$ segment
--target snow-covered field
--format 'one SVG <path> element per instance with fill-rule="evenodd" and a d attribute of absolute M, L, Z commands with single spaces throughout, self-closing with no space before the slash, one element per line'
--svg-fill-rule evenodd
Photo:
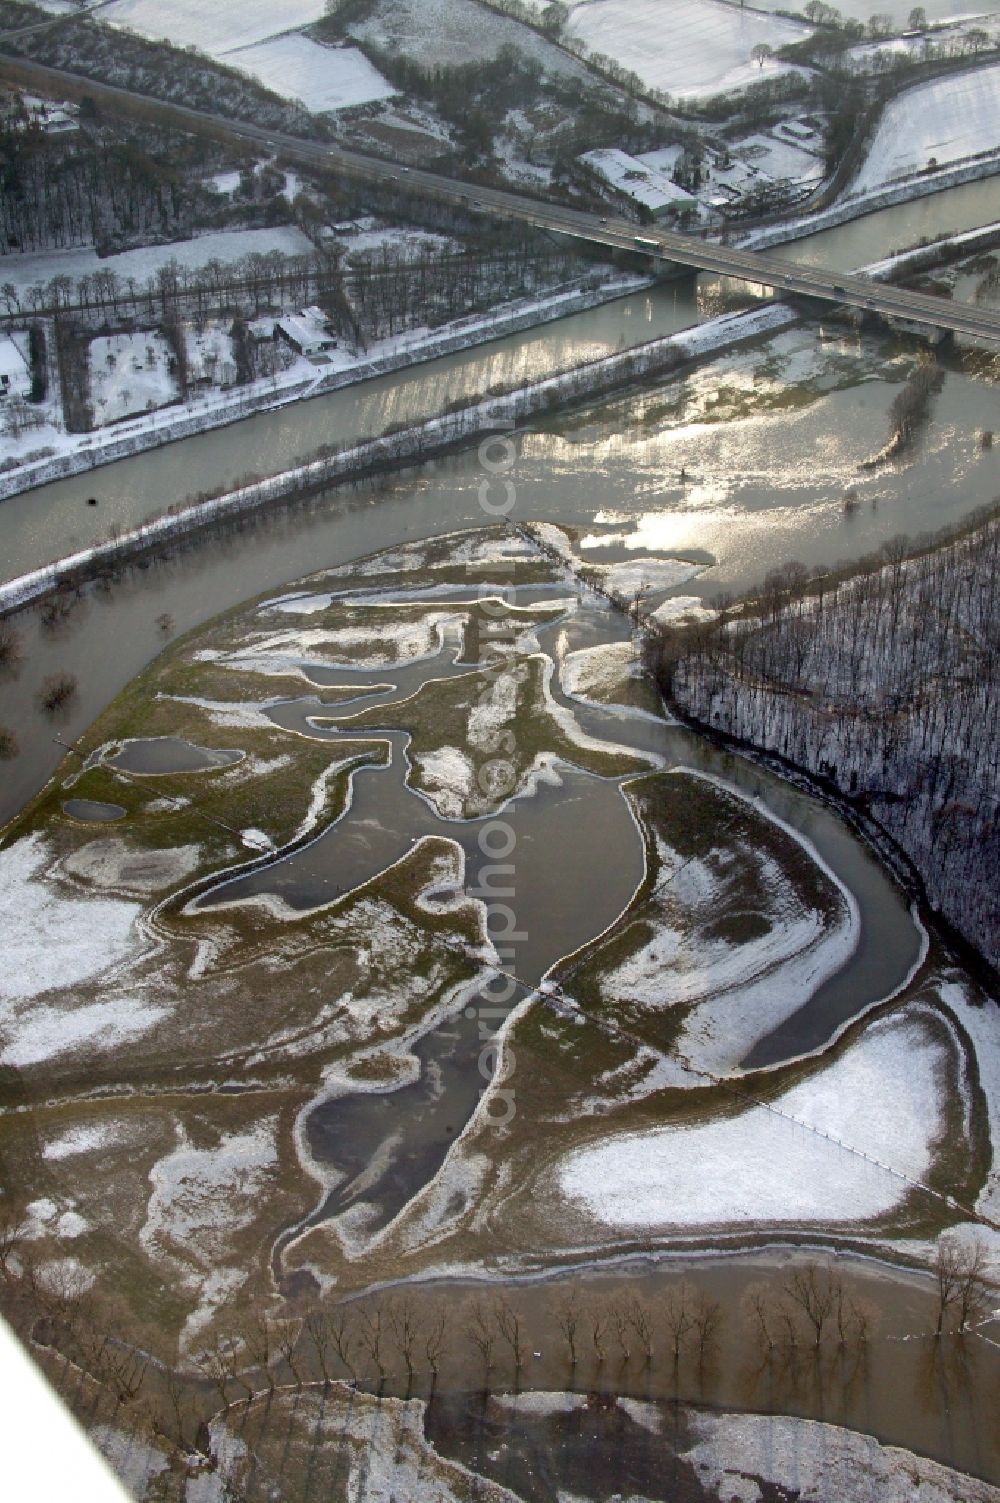
<path fill-rule="evenodd" d="M 662 895 L 644 911 L 644 923 L 631 930 L 628 945 L 620 936 L 612 940 L 610 967 L 596 951 L 594 960 L 601 999 L 616 1015 L 623 1009 L 652 1020 L 672 1007 L 685 1010 L 676 1053 L 692 1070 L 725 1073 L 736 1068 L 754 1043 L 804 1006 L 820 985 L 848 961 L 857 944 L 860 929 L 855 901 L 819 860 L 815 852 L 790 831 L 769 831 L 773 849 L 761 837 L 758 810 L 728 785 L 692 771 L 674 771 L 660 796 L 666 808 L 673 799 L 686 806 L 699 797 L 709 800 L 701 816 L 714 827 L 732 826 L 732 833 L 702 856 L 677 854 L 656 824 L 656 805 L 652 811 L 652 833 L 656 841 L 658 887 Z M 752 932 L 733 936 L 715 928 L 722 913 L 753 915 Z M 820 866 L 827 879 L 816 893 L 803 884 L 798 870 L 803 858 Z M 702 1076 L 692 1072 L 688 1085 L 702 1084 Z M 746 828 L 739 825 L 753 810 L 753 822 Z"/>
<path fill-rule="evenodd" d="M 179 47 L 193 46 L 216 57 L 243 47 L 249 47 L 270 37 L 313 23 L 325 14 L 325 0 L 281 0 L 280 7 L 271 0 L 240 0 L 236 3 L 208 4 L 203 0 L 115 0 L 101 12 L 101 19 L 154 39 L 164 39 Z"/>
<path fill-rule="evenodd" d="M 688 1127 L 669 1127 L 625 1135 L 569 1153 L 557 1172 L 561 1195 L 609 1226 L 696 1226 L 786 1222 L 839 1222 L 868 1219 L 889 1212 L 905 1197 L 908 1180 L 920 1180 L 931 1167 L 933 1145 L 944 1127 L 941 1082 L 947 1054 L 919 1024 L 898 1018 L 876 1024 L 838 1060 L 787 1091 L 772 1104 Z M 894 1173 L 865 1160 L 861 1153 L 890 1167 Z"/>
<path fill-rule="evenodd" d="M 294 672 L 300 664 L 350 666 L 361 660 L 368 669 L 414 662 L 437 656 L 444 646 L 444 631 L 448 624 L 462 620 L 461 611 L 430 611 L 414 620 L 395 620 L 388 614 L 375 625 L 316 628 L 268 633 L 226 655 L 217 655 L 214 660 L 237 669 L 273 675 Z M 304 609 L 299 603 L 297 614 Z"/>
<path fill-rule="evenodd" d="M 359 51 L 351 48 L 328 48 L 297 31 L 323 17 L 326 9 L 325 0 L 283 0 L 280 8 L 266 0 L 240 0 L 239 4 L 212 6 L 201 0 L 115 0 L 102 14 L 102 19 L 154 39 L 164 39 L 179 47 L 191 46 L 258 79 L 263 85 L 282 97 L 300 100 L 311 112 L 333 111 L 393 96 L 395 91 Z"/>
<path fill-rule="evenodd" d="M 284 97 L 297 99 L 311 112 L 335 111 L 391 97 L 397 92 L 357 48 L 328 48 L 308 37 L 293 33 L 274 37 L 248 48 L 227 54 L 224 61 L 258 79 L 265 87 Z"/>
<path fill-rule="evenodd" d="M 135 926 L 140 906 L 111 897 L 73 897 L 47 876 L 52 854 L 40 836 L 34 835 L 18 841 L 0 853 L 0 924 L 4 937 L 5 968 L 0 981 L 0 1064 L 23 1068 L 69 1052 L 81 1046 L 109 1051 L 151 1029 L 168 1010 L 134 998 L 110 998 L 70 1007 L 41 1004 L 34 1000 L 47 993 L 85 985 L 138 951 Z"/>
<path fill-rule="evenodd" d="M 603 704 L 629 680 L 639 677 L 641 669 L 631 642 L 619 642 L 585 648 L 569 653 L 562 662 L 560 677 L 562 689 L 567 695 Z"/>
<path fill-rule="evenodd" d="M 47 1006 L 32 1008 L 23 1018 L 5 1029 L 8 1040 L 0 1053 L 0 1064 L 21 1069 L 70 1052 L 83 1045 L 111 1052 L 130 1040 L 148 1031 L 168 1013 L 167 1008 L 130 999 L 116 999 L 67 1009 Z"/>
<path fill-rule="evenodd" d="M 819 142 L 816 151 L 808 150 L 775 132 L 749 136 L 734 144 L 734 153 L 774 181 L 811 182 L 820 180 L 824 174 L 824 165 Z"/>
<path fill-rule="evenodd" d="M 156 410 L 180 399 L 176 375 L 172 370 L 175 359 L 163 335 L 155 331 L 97 337 L 89 346 L 90 394 L 95 426 L 100 427 L 139 413 Z"/>
<path fill-rule="evenodd" d="M 758 43 L 777 48 L 803 39 L 811 29 L 806 25 L 735 8 L 719 0 L 652 0 L 593 0 L 572 9 L 569 30 L 585 42 L 591 51 L 608 56 L 640 77 L 645 85 L 684 99 L 741 89 L 792 70 L 793 66 L 771 59 L 761 68 L 750 57 Z"/>
<path fill-rule="evenodd" d="M 797 1497 L 805 1503 L 930 1503 L 996 1503 L 1000 1490 L 901 1448 L 881 1444 L 875 1437 L 824 1423 L 796 1417 L 710 1413 L 685 1411 L 691 1443 L 681 1454 L 694 1467 L 702 1484 L 718 1497 L 737 1503 L 763 1497 L 759 1484 L 770 1483 L 785 1497 Z"/>
<path fill-rule="evenodd" d="M 850 189 L 852 195 L 874 191 L 882 186 L 927 170 L 932 165 L 942 168 L 1000 147 L 1000 65 L 939 78 L 906 91 L 890 103 L 881 121 L 867 157 Z"/>
<path fill-rule="evenodd" d="M 300 230 L 291 226 L 278 226 L 273 228 L 217 231 L 185 240 L 149 246 L 101 258 L 90 246 L 38 255 L 17 253 L 0 257 L 0 284 L 11 284 L 20 295 L 33 286 L 44 286 L 56 276 L 67 276 L 76 279 L 99 272 L 112 272 L 125 282 L 133 278 L 142 285 L 163 266 L 173 261 L 183 268 L 198 269 L 215 260 L 230 264 L 252 253 L 266 254 L 275 250 L 287 255 L 307 255 L 313 252 L 313 245 Z"/>
<path fill-rule="evenodd" d="M 51 853 L 39 836 L 33 834 L 0 851 L 0 925 L 4 938 L 4 965 L 0 977 L 0 1002 L 6 1009 L 9 1004 L 34 997 L 54 988 L 73 987 L 92 979 L 123 960 L 133 947 L 133 928 L 140 906 L 110 898 L 72 898 L 44 878 L 51 861 Z"/>

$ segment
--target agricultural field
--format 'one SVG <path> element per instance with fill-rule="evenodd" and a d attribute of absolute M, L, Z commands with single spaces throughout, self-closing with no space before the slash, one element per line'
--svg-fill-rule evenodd
<path fill-rule="evenodd" d="M 207 8 L 196 0 L 172 0 L 165 5 L 156 0 L 115 0 L 101 11 L 101 19 L 179 48 L 191 47 L 246 73 L 278 95 L 301 102 L 311 112 L 337 111 L 392 97 L 394 90 L 355 48 L 327 48 L 298 31 L 325 15 L 324 0 L 295 0 L 281 7 L 280 17 L 273 6 L 258 0 L 232 8 Z"/>
<path fill-rule="evenodd" d="M 690 100 L 745 88 L 757 82 L 796 71 L 793 66 L 770 58 L 761 67 L 750 55 L 759 44 L 775 50 L 809 36 L 809 26 L 782 18 L 763 15 L 756 9 L 743 11 L 720 0 L 675 0 L 667 7 L 658 0 L 588 0 L 573 7 L 568 25 L 571 33 L 585 43 L 591 52 L 609 57 L 638 76 L 647 88 L 662 91 L 679 100 Z"/>
<path fill-rule="evenodd" d="M 850 188 L 851 195 L 864 194 L 934 169 L 953 166 L 1000 149 L 1000 65 L 936 79 L 908 90 L 890 102 L 880 122 L 866 158 Z"/>
<path fill-rule="evenodd" d="M 292 32 L 321 18 L 325 11 L 325 0 L 283 0 L 279 14 L 271 0 L 242 0 L 238 6 L 207 6 L 200 0 L 114 0 L 102 9 L 102 19 L 153 39 L 163 39 L 178 47 L 192 47 L 217 58 L 238 49 L 252 46 L 280 33 Z"/>
<path fill-rule="evenodd" d="M 255 78 L 274 93 L 300 101 L 309 112 L 318 113 L 347 109 L 393 97 L 396 92 L 357 48 L 328 48 L 308 37 L 292 33 L 271 38 L 252 46 L 226 53 L 226 61 Z"/>

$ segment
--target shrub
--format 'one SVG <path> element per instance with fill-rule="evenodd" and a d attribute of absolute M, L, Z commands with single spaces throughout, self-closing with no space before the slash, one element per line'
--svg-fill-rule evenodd
<path fill-rule="evenodd" d="M 19 661 L 21 654 L 20 640 L 18 634 L 9 622 L 0 621 L 0 667 L 12 667 Z"/>
<path fill-rule="evenodd" d="M 61 708 L 74 698 L 78 689 L 78 682 L 74 674 L 66 672 L 57 672 L 46 677 L 39 692 L 39 699 L 44 710 L 51 713 Z"/>

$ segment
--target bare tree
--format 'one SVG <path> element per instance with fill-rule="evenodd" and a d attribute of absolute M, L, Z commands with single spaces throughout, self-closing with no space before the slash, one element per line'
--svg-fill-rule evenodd
<path fill-rule="evenodd" d="M 689 1283 L 682 1281 L 667 1292 L 662 1302 L 661 1317 L 669 1339 L 675 1371 L 679 1365 L 682 1349 L 694 1326 L 694 1293 Z"/>
<path fill-rule="evenodd" d="M 408 1389 L 412 1388 L 415 1372 L 415 1357 L 421 1332 L 421 1326 L 410 1298 L 405 1296 L 390 1303 L 388 1314 L 389 1324 L 393 1339 L 403 1360 L 407 1375 Z"/>
<path fill-rule="evenodd" d="M 763 1284 L 752 1284 L 747 1287 L 742 1300 L 745 1318 L 754 1330 L 762 1347 L 768 1351 L 772 1350 L 775 1344 L 773 1299 L 767 1286 Z"/>
<path fill-rule="evenodd" d="M 245 1348 L 255 1367 L 259 1368 L 269 1391 L 273 1391 L 275 1384 L 271 1364 L 274 1351 L 272 1340 L 272 1332 L 265 1314 L 258 1313 L 249 1317 L 242 1333 Z"/>
<path fill-rule="evenodd" d="M 802 1313 L 813 1333 L 815 1348 L 820 1346 L 827 1323 L 837 1308 L 840 1280 L 828 1269 L 821 1269 L 813 1262 L 804 1267 L 793 1269 L 783 1282 L 785 1297 Z"/>
<path fill-rule="evenodd" d="M 935 1336 L 940 1338 L 949 1311 L 954 1307 L 956 1312 L 956 1329 L 963 1334 L 989 1307 L 985 1274 L 987 1263 L 986 1246 L 978 1235 L 967 1241 L 953 1235 L 941 1237 L 938 1243 L 934 1265 L 938 1296 L 938 1309 Z"/>
<path fill-rule="evenodd" d="M 943 1331 L 945 1320 L 951 1307 L 957 1298 L 961 1282 L 961 1255 L 959 1246 L 954 1239 L 941 1237 L 935 1253 L 934 1270 L 937 1288 L 938 1306 L 935 1336 L 940 1337 Z"/>
<path fill-rule="evenodd" d="M 21 640 L 15 628 L 8 621 L 0 621 L 0 667 L 7 668 L 12 668 L 16 666 L 22 655 Z"/>
<path fill-rule="evenodd" d="M 479 1353 L 483 1364 L 484 1382 L 493 1366 L 493 1358 L 496 1336 L 491 1318 L 479 1299 L 472 1301 L 465 1324 L 466 1333 Z"/>
<path fill-rule="evenodd" d="M 243 1376 L 238 1359 L 239 1344 L 235 1338 L 219 1336 L 212 1347 L 204 1349 L 195 1359 L 195 1364 L 216 1388 L 226 1409 L 230 1407 L 230 1383 L 237 1382 L 250 1398 L 254 1393 L 253 1385 Z"/>
<path fill-rule="evenodd" d="M 55 713 L 71 701 L 77 693 L 78 681 L 73 674 L 66 672 L 57 672 L 46 677 L 43 681 L 39 694 L 39 700 L 42 707 L 47 713 Z"/>
<path fill-rule="evenodd" d="M 709 1355 L 714 1347 L 722 1320 L 722 1305 L 700 1289 L 695 1294 L 692 1313 L 692 1328 L 697 1347 L 699 1366 L 704 1369 Z"/>
<path fill-rule="evenodd" d="M 360 1329 L 359 1342 L 362 1350 L 370 1360 L 378 1375 L 380 1386 L 385 1382 L 388 1370 L 385 1362 L 384 1351 L 386 1332 L 386 1323 L 381 1306 L 377 1305 L 373 1307 L 362 1307 L 360 1311 Z"/>
<path fill-rule="evenodd" d="M 587 1316 L 591 1340 L 598 1366 L 604 1363 L 606 1355 L 606 1342 L 608 1327 L 608 1313 L 605 1305 L 598 1297 L 594 1297 L 588 1305 Z"/>
<path fill-rule="evenodd" d="M 653 1354 L 653 1322 L 649 1309 L 633 1293 L 627 1303 L 627 1316 L 629 1324 L 641 1348 L 646 1366 L 651 1363 Z"/>
<path fill-rule="evenodd" d="M 188 1445 L 187 1427 L 191 1412 L 187 1382 L 175 1367 L 167 1365 L 162 1371 L 162 1385 L 166 1401 L 173 1423 L 172 1433 L 173 1439 L 183 1447 Z"/>
<path fill-rule="evenodd" d="M 308 1310 L 303 1319 L 303 1330 L 305 1337 L 313 1351 L 325 1387 L 331 1382 L 328 1357 L 330 1344 L 330 1334 L 329 1317 L 325 1311 L 317 1309 Z"/>
<path fill-rule="evenodd" d="M 433 1378 L 436 1380 L 446 1348 L 449 1325 L 447 1313 L 442 1309 L 430 1317 L 425 1329 L 424 1340 L 424 1353 Z"/>
<path fill-rule="evenodd" d="M 524 1353 L 524 1337 L 522 1316 L 502 1297 L 498 1297 L 494 1304 L 494 1319 L 500 1337 L 509 1347 L 516 1375 L 520 1372 L 523 1365 Z"/>
<path fill-rule="evenodd" d="M 581 1306 L 579 1297 L 574 1291 L 564 1295 L 557 1301 L 555 1313 L 556 1323 L 566 1343 L 571 1370 L 577 1366 L 577 1337 L 581 1316 Z"/>
<path fill-rule="evenodd" d="M 616 1342 L 621 1353 L 621 1361 L 623 1367 L 629 1362 L 631 1354 L 630 1342 L 632 1329 L 629 1317 L 629 1310 L 626 1300 L 615 1300 L 611 1304 L 609 1310 L 610 1323 Z"/>
<path fill-rule="evenodd" d="M 330 1341 L 339 1361 L 354 1381 L 358 1377 L 355 1356 L 360 1343 L 357 1339 L 355 1327 L 351 1312 L 344 1308 L 333 1309 L 327 1317 L 326 1323 Z"/>
<path fill-rule="evenodd" d="M 304 1323 L 297 1319 L 285 1319 L 273 1322 L 273 1340 L 275 1361 L 284 1361 L 292 1374 L 296 1387 L 301 1386 L 301 1377 L 297 1362 L 297 1351 Z"/>

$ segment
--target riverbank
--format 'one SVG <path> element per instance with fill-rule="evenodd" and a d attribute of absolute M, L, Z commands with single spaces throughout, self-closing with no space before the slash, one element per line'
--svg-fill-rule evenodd
<path fill-rule="evenodd" d="M 472 315 L 437 330 L 424 329 L 386 340 L 347 369 L 325 370 L 318 367 L 315 377 L 305 379 L 293 368 L 287 386 L 271 380 L 254 383 L 254 387 L 220 392 L 198 399 L 197 408 L 168 409 L 117 425 L 111 430 L 64 436 L 62 453 L 26 463 L 0 474 L 0 500 L 208 431 L 242 421 L 259 412 L 276 411 L 292 403 L 328 394 L 353 384 L 398 371 L 596 307 L 652 285 L 654 278 L 619 273 L 595 287 L 593 272 L 540 298 L 528 298 L 491 312 Z"/>
<path fill-rule="evenodd" d="M 767 616 L 740 616 L 729 631 L 692 644 L 690 653 L 676 643 L 664 653 L 651 641 L 649 658 L 668 690 L 672 707 L 703 734 L 726 735 L 739 748 L 751 747 L 812 780 L 815 788 L 847 808 L 897 870 L 904 869 L 909 889 L 943 929 L 950 944 L 994 992 L 997 986 L 996 926 L 989 884 L 981 884 L 978 871 L 992 866 L 996 772 L 994 755 L 995 679 L 984 643 L 992 639 L 993 596 L 990 587 L 998 544 L 997 522 L 991 518 L 972 531 L 928 549 L 890 555 L 881 568 L 829 582 L 816 591 L 790 591 Z M 944 684 L 939 684 L 936 663 L 951 665 Z M 794 636 L 798 657 L 788 650 Z"/>
<path fill-rule="evenodd" d="M 509 428 L 527 417 L 608 392 L 643 377 L 661 373 L 768 336 L 797 323 L 799 315 L 784 305 L 770 305 L 747 313 L 728 314 L 681 333 L 646 342 L 623 352 L 591 361 L 575 370 L 526 385 L 502 397 L 488 398 L 377 439 L 368 440 L 265 479 L 239 486 L 222 494 L 181 506 L 178 510 L 0 586 L 0 616 L 37 601 L 61 587 L 72 588 L 168 542 L 200 530 L 217 521 L 333 485 L 372 476 L 444 454 L 492 428 Z"/>
<path fill-rule="evenodd" d="M 941 191 L 966 185 L 1000 173 L 1000 151 L 991 153 L 982 160 L 926 173 L 893 186 L 846 198 L 824 210 L 746 233 L 734 243 L 743 249 L 760 250 L 796 241 L 892 207 L 924 198 Z"/>

